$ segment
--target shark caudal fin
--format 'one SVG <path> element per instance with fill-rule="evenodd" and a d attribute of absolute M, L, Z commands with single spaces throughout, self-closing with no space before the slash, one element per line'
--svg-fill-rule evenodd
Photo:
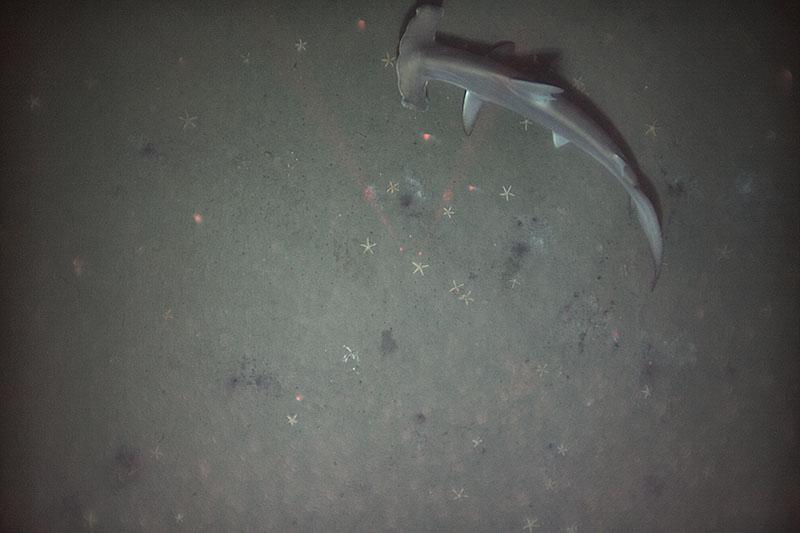
<path fill-rule="evenodd" d="M 615 154 L 612 159 L 619 172 L 617 176 L 621 184 L 628 193 L 635 208 L 641 226 L 649 243 L 655 271 L 653 281 L 653 288 L 659 276 L 663 253 L 663 236 L 659 218 L 652 201 L 642 190 L 639 184 L 639 180 L 632 168 L 625 163 L 624 159 Z"/>
<path fill-rule="evenodd" d="M 632 200 L 637 212 L 637 216 L 647 238 L 649 243 L 656 274 L 659 272 L 662 261 L 663 249 L 663 241 L 661 229 L 656 212 L 650 200 L 637 188 L 636 192 L 631 194 Z"/>
<path fill-rule="evenodd" d="M 399 44 L 396 66 L 398 81 L 398 88 L 401 95 L 401 102 L 404 107 L 416 110 L 423 111 L 427 109 L 428 105 L 426 90 L 428 80 L 422 75 L 423 57 L 420 51 L 434 42 L 437 29 L 443 13 L 441 6 L 423 5 L 418 8 L 415 15 L 408 23 Z"/>

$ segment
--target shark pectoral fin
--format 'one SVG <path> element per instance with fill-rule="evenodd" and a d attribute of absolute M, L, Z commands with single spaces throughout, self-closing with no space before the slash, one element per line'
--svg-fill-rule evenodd
<path fill-rule="evenodd" d="M 552 133 L 554 146 L 557 148 L 561 148 L 564 145 L 570 142 L 569 140 L 554 131 Z"/>
<path fill-rule="evenodd" d="M 464 130 L 467 135 L 471 134 L 479 112 L 482 106 L 483 101 L 471 91 L 466 91 L 465 93 L 462 112 Z"/>
<path fill-rule="evenodd" d="M 545 103 L 554 101 L 556 96 L 563 93 L 563 89 L 552 85 L 537 83 L 521 79 L 510 79 L 512 89 L 518 93 L 526 97 L 530 100 L 537 103 Z"/>

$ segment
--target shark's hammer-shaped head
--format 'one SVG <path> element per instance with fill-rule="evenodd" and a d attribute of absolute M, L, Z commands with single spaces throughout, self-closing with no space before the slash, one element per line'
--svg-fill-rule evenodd
<path fill-rule="evenodd" d="M 436 6 L 428 5 L 423 5 L 416 10 L 416 14 L 408 23 L 400 41 L 396 66 L 399 91 L 401 95 L 401 102 L 404 107 L 419 111 L 426 111 L 428 104 L 426 91 L 428 80 L 425 76 L 424 68 L 425 56 L 425 49 L 434 43 L 436 31 L 442 16 L 442 9 Z"/>

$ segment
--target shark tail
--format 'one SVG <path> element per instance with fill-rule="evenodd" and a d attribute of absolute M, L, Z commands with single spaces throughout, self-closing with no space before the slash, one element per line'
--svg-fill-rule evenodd
<path fill-rule="evenodd" d="M 663 254 L 663 237 L 658 215 L 651 201 L 640 188 L 637 183 L 638 181 L 630 169 L 627 165 L 622 169 L 623 175 L 620 180 L 627 191 L 636 210 L 638 220 L 647 238 L 649 244 L 654 265 L 654 275 L 651 284 L 651 289 L 654 288 L 660 274 Z"/>

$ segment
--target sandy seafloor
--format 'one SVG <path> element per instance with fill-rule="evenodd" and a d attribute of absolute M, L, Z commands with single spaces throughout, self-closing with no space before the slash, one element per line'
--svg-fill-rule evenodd
<path fill-rule="evenodd" d="M 392 61 L 410 2 L 58 2 L 2 8 L 2 200 L 0 211 L 2 298 L 0 529 L 4 531 L 524 531 L 784 531 L 800 525 L 798 469 L 798 234 L 797 9 L 788 2 L 447 2 L 441 31 L 480 43 L 514 40 L 518 54 L 558 53 L 557 71 L 610 118 L 658 192 L 665 237 L 664 266 L 654 291 L 648 245 L 621 187 L 602 167 L 571 145 L 555 150 L 549 132 L 495 106 L 485 108 L 470 138 L 461 130 L 461 90 L 436 82 L 429 87 L 430 110 L 422 114 L 401 107 Z"/>

